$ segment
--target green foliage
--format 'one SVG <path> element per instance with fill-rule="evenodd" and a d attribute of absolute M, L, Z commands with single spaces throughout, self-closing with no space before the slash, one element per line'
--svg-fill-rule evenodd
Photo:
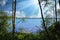
<path fill-rule="evenodd" d="M 6 32 L 8 30 L 6 28 L 9 26 L 8 21 L 9 18 L 8 17 L 7 13 L 3 11 L 0 11 L 0 32 Z"/>
<path fill-rule="evenodd" d="M 49 40 L 46 35 L 45 30 L 43 30 L 38 34 L 26 33 L 21 33 L 17 32 L 16 31 L 15 36 L 14 40 Z M 49 33 L 50 40 L 60 40 L 60 22 L 56 22 L 58 23 L 54 23 L 47 29 Z M 0 32 L 0 40 L 13 40 L 13 37 L 11 32 L 7 33 L 4 33 Z"/>
<path fill-rule="evenodd" d="M 24 35 L 18 35 L 18 39 L 20 39 L 20 40 L 24 38 Z"/>

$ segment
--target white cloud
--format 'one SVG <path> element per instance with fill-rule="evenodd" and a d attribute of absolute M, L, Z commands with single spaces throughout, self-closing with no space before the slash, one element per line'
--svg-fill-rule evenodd
<path fill-rule="evenodd" d="M 54 15 L 53 11 L 49 11 L 48 10 L 47 15 L 50 15 L 50 17 L 53 17 Z"/>
<path fill-rule="evenodd" d="M 57 9 L 59 9 L 59 4 L 57 4 Z"/>
<path fill-rule="evenodd" d="M 36 15 L 26 16 L 25 13 L 26 12 L 20 11 L 16 11 L 16 17 L 19 18 L 40 18 L 41 16 L 40 10 L 39 13 Z M 12 16 L 12 11 L 4 11 L 7 12 L 9 16 Z"/>
<path fill-rule="evenodd" d="M 38 16 L 36 15 L 32 15 L 34 16 L 29 16 L 29 18 L 38 18 Z"/>
<path fill-rule="evenodd" d="M 36 15 L 28 16 L 31 18 L 41 18 L 41 14 L 39 12 L 38 15 Z"/>
<path fill-rule="evenodd" d="M 20 18 L 21 16 L 21 18 L 26 17 L 24 12 L 22 11 L 16 11 L 16 17 Z M 9 16 L 12 16 L 12 11 L 4 11 L 7 12 Z"/>
<path fill-rule="evenodd" d="M 41 18 L 41 16 L 40 9 L 37 15 L 33 15 L 29 17 L 31 18 Z"/>
<path fill-rule="evenodd" d="M 7 0 L 0 0 L 0 4 L 3 6 L 6 4 Z"/>
<path fill-rule="evenodd" d="M 20 18 L 26 17 L 24 12 L 22 11 L 16 11 L 16 17 L 20 17 L 18 18 L 22 17 Z"/>
<path fill-rule="evenodd" d="M 38 17 L 41 17 L 41 13 L 39 9 Z"/>

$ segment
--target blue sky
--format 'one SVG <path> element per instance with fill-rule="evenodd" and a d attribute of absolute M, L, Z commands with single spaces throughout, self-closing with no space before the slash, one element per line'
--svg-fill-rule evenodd
<path fill-rule="evenodd" d="M 31 16 L 32 17 L 34 16 L 34 17 L 41 17 L 41 15 L 40 16 L 39 5 L 38 5 L 38 0 L 17 0 L 17 3 L 16 3 L 17 5 L 16 5 L 16 9 L 17 9 L 16 14 L 18 17 L 21 16 L 21 14 L 24 14 L 22 16 L 24 15 L 24 18 L 25 16 Z M 6 0 L 6 1 L 4 1 L 2 4 L 0 3 L 0 11 L 2 9 L 11 13 L 13 13 L 11 11 L 12 10 L 12 1 L 11 0 Z M 2 5 L 2 6 L 1 6 Z M 20 14 L 20 15 L 19 15 Z"/>
<path fill-rule="evenodd" d="M 39 7 L 38 0 L 15 0 L 17 1 L 16 5 L 17 3 L 16 7 L 17 11 L 16 9 L 16 16 L 19 17 L 29 17 L 34 18 L 32 17 L 41 18 L 40 8 Z M 0 3 L 0 10 L 3 9 L 5 11 L 9 12 L 9 15 L 12 15 L 12 0 L 3 0 L 1 4 L 1 0 Z M 44 2 L 40 5 L 42 5 L 42 9 L 44 7 L 44 3 L 46 2 Z M 44 12 L 49 8 L 44 8 L 46 9 L 43 9 L 43 11 Z M 43 12 L 44 15 L 45 17 L 46 13 L 44 14 Z M 2 6 L 1 7 L 1 5 L 2 5 Z"/>

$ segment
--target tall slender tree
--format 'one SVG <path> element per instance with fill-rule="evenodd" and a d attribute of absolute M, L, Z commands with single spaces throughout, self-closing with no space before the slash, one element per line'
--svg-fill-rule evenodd
<path fill-rule="evenodd" d="M 40 0 L 38 0 L 40 8 L 42 18 L 43 22 L 43 25 L 47 35 L 47 38 L 50 40 L 48 31 L 45 25 L 45 21 L 43 15 L 41 4 Z"/>
<path fill-rule="evenodd" d="M 57 23 L 57 1 L 55 0 L 55 9 L 56 21 Z"/>
<path fill-rule="evenodd" d="M 16 0 L 12 0 L 12 24 L 13 28 L 12 35 L 13 33 L 13 38 L 14 40 L 15 30 L 15 23 L 16 25 L 15 21 L 16 11 Z"/>

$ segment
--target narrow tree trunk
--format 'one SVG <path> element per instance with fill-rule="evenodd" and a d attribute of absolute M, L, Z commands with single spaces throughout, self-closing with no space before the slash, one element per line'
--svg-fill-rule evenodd
<path fill-rule="evenodd" d="M 55 25 L 57 25 L 55 28 L 55 32 L 56 30 L 57 31 L 56 27 L 59 27 L 57 24 L 57 0 L 55 0 L 55 8 L 56 20 Z M 60 4 L 59 2 L 59 6 L 60 8 Z M 56 39 L 58 40 L 57 36 Z M 59 1 L 60 3 L 60 0 Z M 56 32 L 56 33 L 57 33 L 58 32 Z"/>
<path fill-rule="evenodd" d="M 57 7 L 56 4 L 57 6 L 56 2 L 57 4 L 56 0 L 55 1 L 55 9 L 56 21 L 57 23 Z"/>
<path fill-rule="evenodd" d="M 15 18 L 16 14 L 15 16 L 16 12 L 16 0 L 12 0 L 12 24 L 13 28 L 12 32 L 13 38 L 14 40 L 15 32 Z"/>
<path fill-rule="evenodd" d="M 41 5 L 40 0 L 38 0 L 40 8 L 42 18 L 43 22 L 43 25 L 47 35 L 47 38 L 50 40 L 48 31 L 45 25 L 45 21 L 43 15 L 42 9 Z"/>

